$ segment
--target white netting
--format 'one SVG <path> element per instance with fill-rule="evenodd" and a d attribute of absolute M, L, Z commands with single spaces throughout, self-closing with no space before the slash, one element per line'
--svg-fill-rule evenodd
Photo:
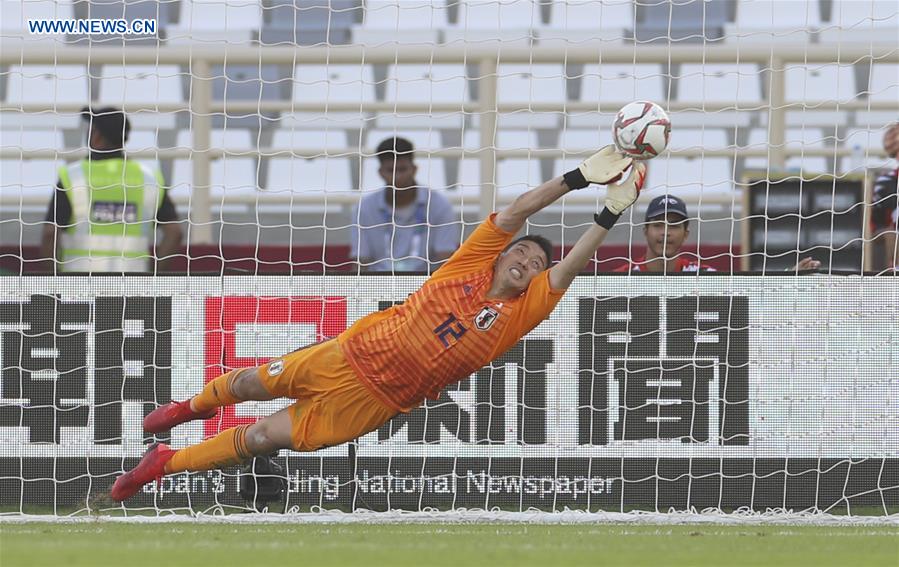
<path fill-rule="evenodd" d="M 0 67 L 0 234 L 2 369 L 0 388 L 0 512 L 54 514 L 111 509 L 101 494 L 151 439 L 140 430 L 140 417 L 156 404 L 193 395 L 206 381 L 231 367 L 258 363 L 330 334 L 415 290 L 420 276 L 373 279 L 360 270 L 385 274 L 432 269 L 490 212 L 611 142 L 611 124 L 620 106 L 637 99 L 655 100 L 667 110 L 674 125 L 669 152 L 651 162 L 648 189 L 611 235 L 560 311 L 502 359 L 407 418 L 355 444 L 280 460 L 289 491 L 281 509 L 466 509 L 627 510 L 778 508 L 887 516 L 899 507 L 896 281 L 843 275 L 885 272 L 898 263 L 895 189 L 894 162 L 884 148 L 885 133 L 899 117 L 899 3 L 881 0 L 690 2 L 635 1 L 249 0 L 116 1 L 2 0 Z M 144 166 L 122 185 L 154 184 L 159 170 L 168 196 L 155 211 L 143 201 L 91 209 L 92 219 L 128 218 L 107 224 L 88 253 L 95 271 L 119 268 L 107 258 L 124 255 L 158 278 L 38 278 L 40 274 L 84 269 L 82 245 L 62 239 L 89 226 L 58 167 L 78 165 L 88 150 L 81 108 L 123 108 L 131 122 L 126 156 Z M 148 488 L 134 508 L 207 510 L 211 504 L 245 510 L 234 470 L 171 480 L 162 498 Z M 584 232 L 604 197 L 603 189 L 586 189 L 531 217 L 526 231 L 547 236 L 564 251 Z M 667 193 L 685 200 L 690 229 L 661 244 L 643 214 L 651 199 Z M 399 135 L 414 146 L 416 195 L 390 207 L 385 183 L 403 184 L 404 159 L 378 162 L 378 144 Z M 33 21 L 155 21 L 156 33 L 87 34 L 84 29 L 32 34 Z M 668 406 L 669 378 L 682 386 L 686 428 L 667 430 L 661 414 L 644 430 L 624 425 L 643 408 Z M 173 434 L 176 447 L 283 406 L 268 402 L 230 411 L 219 424 L 184 426 Z M 606 271 L 687 271 L 714 267 L 719 276 L 660 278 L 594 275 Z M 655 372 L 655 400 L 631 404 L 624 382 Z M 820 262 L 821 276 L 798 277 L 803 257 Z M 758 282 L 719 274 L 751 270 Z"/>

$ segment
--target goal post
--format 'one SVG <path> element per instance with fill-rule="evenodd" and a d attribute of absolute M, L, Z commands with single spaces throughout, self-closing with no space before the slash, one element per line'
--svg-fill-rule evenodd
<path fill-rule="evenodd" d="M 0 518 L 237 513 L 259 510 L 240 495 L 241 481 L 276 477 L 285 489 L 266 509 L 283 514 L 330 512 L 334 518 L 513 519 L 625 519 L 738 521 L 773 516 L 790 521 L 895 521 L 899 512 L 899 290 L 887 257 L 899 238 L 872 189 L 877 174 L 897 167 L 882 141 L 899 114 L 899 55 L 891 32 L 899 30 L 899 10 L 880 0 L 795 2 L 776 17 L 771 2 L 740 0 L 726 11 L 709 2 L 473 0 L 189 1 L 153 5 L 159 37 L 109 40 L 27 32 L 29 18 L 75 21 L 126 3 L 3 0 L 0 78 Z M 289 401 L 248 402 L 157 437 L 142 431 L 141 418 L 164 402 L 187 399 L 220 373 L 257 364 L 340 333 L 361 318 L 407 299 L 427 278 L 404 267 L 436 258 L 438 229 L 454 226 L 453 249 L 488 215 L 610 143 L 614 114 L 633 100 L 653 100 L 672 117 L 671 146 L 650 164 L 647 188 L 549 318 L 498 359 L 407 414 L 352 442 L 307 454 L 281 451 L 270 474 L 241 468 L 171 476 L 120 506 L 107 499 L 110 486 L 156 440 L 181 448 L 279 410 Z M 55 190 L 60 169 L 88 156 L 82 107 L 123 109 L 131 125 L 125 156 L 160 174 L 176 215 L 184 239 L 167 263 L 150 262 L 145 274 L 71 274 L 66 256 L 41 257 L 51 198 L 67 199 L 72 187 Z M 413 143 L 422 215 L 389 208 L 370 233 L 359 201 L 379 194 L 395 171 L 379 169 L 377 145 L 396 135 Z M 557 261 L 587 228 L 606 197 L 602 187 L 573 192 L 530 219 L 525 231 L 551 238 Z M 645 211 L 652 198 L 666 194 L 684 199 L 688 225 L 663 274 L 645 274 L 655 252 Z M 354 258 L 365 239 L 387 242 L 385 258 Z M 116 208 L 101 208 L 56 224 L 86 227 Z M 422 235 L 417 249 L 400 235 L 411 214 Z M 821 263 L 811 274 L 798 263 L 808 256 Z M 429 215 L 440 205 L 449 211 L 439 222 Z M 680 265 L 715 269 L 672 273 Z M 153 214 L 138 221 L 158 229 Z"/>

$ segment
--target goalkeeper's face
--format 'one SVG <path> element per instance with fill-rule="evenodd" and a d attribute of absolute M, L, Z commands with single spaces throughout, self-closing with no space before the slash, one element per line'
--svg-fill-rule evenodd
<path fill-rule="evenodd" d="M 671 258 L 677 255 L 689 235 L 689 230 L 686 220 L 678 214 L 670 213 L 665 217 L 658 217 L 650 220 L 648 225 L 644 226 L 644 234 L 652 257 L 658 257 Z"/>
<path fill-rule="evenodd" d="M 503 289 L 509 290 L 515 293 L 521 293 L 527 288 L 531 280 L 548 267 L 546 255 L 541 247 L 536 242 L 524 240 L 512 245 L 498 257 L 494 270 L 494 277 Z"/>

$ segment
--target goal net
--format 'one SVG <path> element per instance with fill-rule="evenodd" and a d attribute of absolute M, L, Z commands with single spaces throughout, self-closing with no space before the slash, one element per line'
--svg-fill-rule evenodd
<path fill-rule="evenodd" d="M 0 517 L 268 512 L 422 512 L 432 519 L 468 517 L 551 518 L 542 513 L 685 512 L 670 518 L 735 518 L 767 512 L 861 516 L 893 521 L 899 511 L 899 304 L 894 129 L 899 113 L 899 4 L 882 0 L 687 2 L 612 0 L 223 0 L 135 1 L 3 0 L 0 71 Z M 227 470 L 169 476 L 120 506 L 106 496 L 115 477 L 134 466 L 149 444 L 161 440 L 178 449 L 282 409 L 291 401 L 247 402 L 156 437 L 142 430 L 142 417 L 163 403 L 188 398 L 217 376 L 337 335 L 362 317 L 406 300 L 486 216 L 609 143 L 617 109 L 634 100 L 652 100 L 667 110 L 673 126 L 669 150 L 649 163 L 648 185 L 549 318 L 494 362 L 411 411 L 353 442 L 308 453 L 286 452 Z M 606 196 L 602 186 L 571 193 L 529 219 L 525 231 L 551 239 L 557 261 L 592 223 Z M 120 159 L 110 139 L 125 147 L 122 179 L 79 177 L 90 149 L 93 165 Z M 649 204 L 661 195 L 675 196 L 653 215 Z M 112 34 L 90 21 L 121 23 Z"/>

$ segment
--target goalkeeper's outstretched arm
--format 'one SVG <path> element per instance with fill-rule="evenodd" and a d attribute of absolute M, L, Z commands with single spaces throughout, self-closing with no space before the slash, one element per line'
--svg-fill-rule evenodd
<path fill-rule="evenodd" d="M 642 162 L 636 162 L 628 178 L 621 183 L 609 185 L 604 211 L 594 216 L 595 222 L 579 239 L 563 260 L 550 269 L 550 285 L 555 289 L 566 289 L 590 259 L 594 257 L 596 251 L 603 242 L 611 228 L 623 212 L 635 202 L 644 183 L 646 172 L 646 165 Z"/>
<path fill-rule="evenodd" d="M 502 230 L 515 233 L 521 229 L 528 217 L 554 202 L 569 191 L 586 187 L 590 184 L 607 184 L 617 180 L 632 163 L 632 159 L 616 151 L 613 146 L 607 146 L 586 160 L 577 168 L 563 175 L 548 181 L 516 198 L 508 207 L 499 212 L 495 219 L 496 225 Z"/>

